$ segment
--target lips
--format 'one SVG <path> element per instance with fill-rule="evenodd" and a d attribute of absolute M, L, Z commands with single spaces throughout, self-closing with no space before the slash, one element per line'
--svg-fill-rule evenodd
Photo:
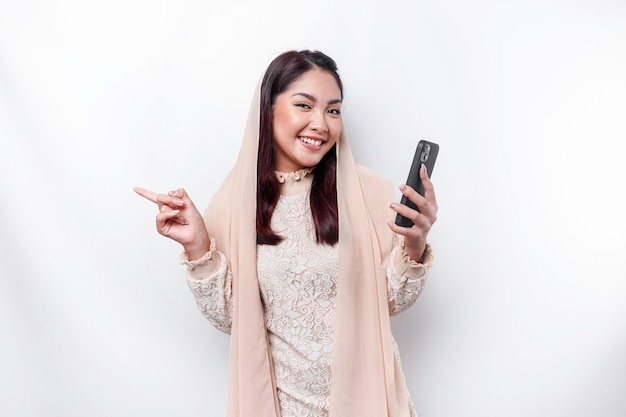
<path fill-rule="evenodd" d="M 299 136 L 298 139 L 303 142 L 310 145 L 315 146 L 321 146 L 323 142 L 323 140 L 310 138 L 310 137 Z"/>

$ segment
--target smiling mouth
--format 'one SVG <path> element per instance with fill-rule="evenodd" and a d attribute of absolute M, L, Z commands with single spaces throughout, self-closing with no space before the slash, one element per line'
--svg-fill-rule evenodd
<path fill-rule="evenodd" d="M 317 146 L 321 146 L 323 142 L 322 140 L 317 140 L 307 137 L 305 137 L 299 136 L 298 139 L 303 142 L 310 145 Z"/>

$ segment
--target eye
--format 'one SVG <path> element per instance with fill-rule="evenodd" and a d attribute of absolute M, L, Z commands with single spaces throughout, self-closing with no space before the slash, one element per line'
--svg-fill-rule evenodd
<path fill-rule="evenodd" d="M 337 108 L 332 108 L 328 110 L 328 114 L 329 113 L 333 115 L 337 116 L 341 115 L 341 110 Z"/>
<path fill-rule="evenodd" d="M 309 104 L 300 102 L 301 103 L 296 103 L 295 106 L 298 107 L 305 109 L 311 109 L 311 106 Z"/>

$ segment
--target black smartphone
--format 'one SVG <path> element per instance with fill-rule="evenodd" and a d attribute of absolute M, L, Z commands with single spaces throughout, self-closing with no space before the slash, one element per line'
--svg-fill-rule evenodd
<path fill-rule="evenodd" d="M 425 164 L 429 178 L 432 176 L 434 166 L 439 150 L 439 145 L 435 143 L 424 140 L 419 140 L 416 151 L 411 166 L 406 184 L 409 185 L 417 191 L 420 195 L 424 196 L 424 188 L 419 173 L 421 165 Z M 395 223 L 398 225 L 404 227 L 412 227 L 414 223 L 410 220 L 397 213 Z M 415 204 L 403 195 L 401 199 L 401 203 L 418 211 L 420 211 Z"/>

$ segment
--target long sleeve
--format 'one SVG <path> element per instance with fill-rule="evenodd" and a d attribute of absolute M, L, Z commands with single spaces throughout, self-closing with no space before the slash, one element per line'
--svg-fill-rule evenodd
<path fill-rule="evenodd" d="M 233 313 L 232 296 L 232 274 L 228 260 L 224 254 L 216 250 L 214 240 L 211 238 L 211 248 L 202 258 L 192 261 L 188 260 L 185 253 L 181 254 L 180 263 L 187 266 L 187 283 L 195 299 L 200 312 L 219 330 L 229 334 L 231 329 Z"/>
<path fill-rule="evenodd" d="M 417 262 L 410 259 L 404 248 L 404 240 L 403 236 L 394 234 L 393 243 L 390 259 L 387 269 L 387 288 L 389 308 L 390 315 L 396 315 L 404 311 L 413 305 L 419 297 L 424 287 L 427 277 L 428 270 L 432 264 L 433 260 L 432 248 L 427 244 L 422 262 Z"/>

